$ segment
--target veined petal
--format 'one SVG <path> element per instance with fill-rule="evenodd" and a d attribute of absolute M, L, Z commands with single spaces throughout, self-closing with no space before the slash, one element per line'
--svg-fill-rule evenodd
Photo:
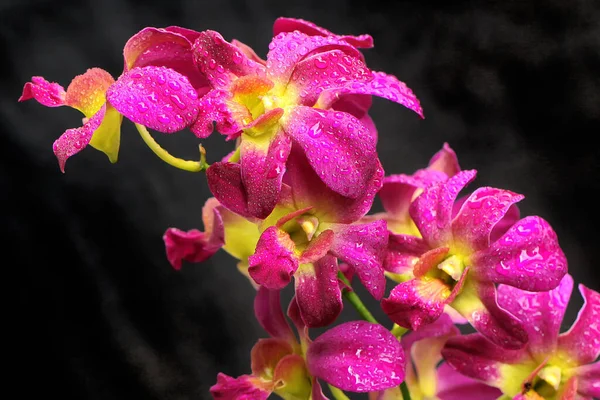
<path fill-rule="evenodd" d="M 120 130 L 123 117 L 114 107 L 107 103 L 104 117 L 99 127 L 95 130 L 89 143 L 89 145 L 96 149 L 105 153 L 108 157 L 111 163 L 117 163 L 118 155 L 120 144 Z"/>
<path fill-rule="evenodd" d="M 92 68 L 87 70 L 84 74 L 75 77 L 68 86 L 65 97 L 65 104 L 79 110 L 88 118 L 97 113 L 106 103 L 106 93 L 109 87 L 115 82 L 113 77 L 105 70 L 98 68 Z"/>
<path fill-rule="evenodd" d="M 600 293 L 590 289 L 580 283 L 579 290 L 584 300 L 584 304 L 579 312 L 576 320 L 569 331 L 560 335 L 558 341 L 558 348 L 569 356 L 580 365 L 588 364 L 594 362 L 600 355 Z"/>
<path fill-rule="evenodd" d="M 303 149 L 311 166 L 325 184 L 331 189 L 345 197 L 356 198 L 366 193 L 369 181 L 377 169 L 378 165 L 378 158 L 376 153 L 375 142 L 363 125 L 354 117 L 343 112 L 325 111 L 303 106 L 293 107 L 281 120 L 284 131 Z"/>
<path fill-rule="evenodd" d="M 547 292 L 529 292 L 505 285 L 499 285 L 497 290 L 498 300 L 498 305 L 511 313 L 521 320 L 529 338 L 528 349 L 540 362 L 550 354 L 554 354 L 562 321 L 571 293 L 574 281 L 570 275 L 566 275 L 557 288 Z"/>
<path fill-rule="evenodd" d="M 311 379 L 306 368 L 305 361 L 300 355 L 294 354 L 290 354 L 283 358 L 277 365 L 273 372 L 273 380 L 275 384 L 275 392 L 285 400 L 304 399 L 308 399 L 312 390 Z"/>
<path fill-rule="evenodd" d="M 503 394 L 500 390 L 496 388 L 475 380 L 463 375 L 453 368 L 447 363 L 443 363 L 437 368 L 438 386 L 437 397 L 441 400 L 496 400 Z"/>
<path fill-rule="evenodd" d="M 228 42 L 216 31 L 206 30 L 199 34 L 193 45 L 194 60 L 200 71 L 206 75 L 212 87 L 219 89 L 226 89 L 237 77 L 254 74 L 263 75 L 265 70 L 264 66 L 248 58 L 245 53 L 241 51 L 234 45 Z"/>
<path fill-rule="evenodd" d="M 117 110 L 132 121 L 158 131 L 166 133 L 173 133 L 193 124 L 198 115 L 198 94 L 189 81 L 187 77 L 171 69 L 163 67 L 148 66 L 141 68 L 135 68 L 124 74 L 110 87 L 107 93 L 107 99 Z"/>
<path fill-rule="evenodd" d="M 422 194 L 413 201 L 409 209 L 409 213 L 417 226 L 424 240 L 433 248 L 442 246 L 447 243 L 451 238 L 451 223 L 453 204 L 459 192 L 470 182 L 476 177 L 476 170 L 462 171 L 444 182 L 434 183 L 427 187 Z"/>
<path fill-rule="evenodd" d="M 329 252 L 334 241 L 335 234 L 332 230 L 328 229 L 319 234 L 318 236 L 311 239 L 307 247 L 301 255 L 300 262 L 303 263 L 311 263 L 316 261 L 322 258 Z"/>
<path fill-rule="evenodd" d="M 248 202 L 246 190 L 242 183 L 241 168 L 239 164 L 227 162 L 215 162 L 206 171 L 208 185 L 211 192 L 219 201 L 222 205 L 233 212 L 242 216 L 253 218 L 248 208 Z"/>
<path fill-rule="evenodd" d="M 268 289 L 262 285 L 258 290 L 254 302 L 254 310 L 256 318 L 260 324 L 271 337 L 284 339 L 291 343 L 295 342 L 295 337 L 283 314 L 280 299 L 280 291 Z"/>
<path fill-rule="evenodd" d="M 264 379 L 265 380 L 270 380 L 277 365 L 283 358 L 293 353 L 293 348 L 291 343 L 279 338 L 270 338 L 266 339 L 259 339 L 258 341 L 253 347 L 251 351 L 251 366 L 253 375 Z"/>
<path fill-rule="evenodd" d="M 288 234 L 272 225 L 263 232 L 257 244 L 255 253 L 249 257 L 249 273 L 256 283 L 271 289 L 276 290 L 284 288 L 291 280 L 291 278 L 298 268 L 298 258 L 294 253 L 295 245 Z"/>
<path fill-rule="evenodd" d="M 262 380 L 253 376 L 247 375 L 243 375 L 237 378 L 233 378 L 220 372 L 217 377 L 217 383 L 210 388 L 211 394 L 215 400 L 266 400 L 271 393 L 273 384 Z"/>
<path fill-rule="evenodd" d="M 470 264 L 473 268 L 473 273 L 478 279 L 511 285 L 523 290 L 536 291 L 547 291 L 556 287 L 567 271 L 567 260 L 559 245 L 556 234 L 548 223 L 540 217 L 534 216 L 528 216 L 515 223 L 504 235 L 486 249 L 477 252 L 470 257 Z"/>
<path fill-rule="evenodd" d="M 456 154 L 452 148 L 450 147 L 448 143 L 444 143 L 442 149 L 435 154 L 430 160 L 427 169 L 437 171 L 443 172 L 449 177 L 456 175 L 461 170 Z"/>
<path fill-rule="evenodd" d="M 522 200 L 524 196 L 510 191 L 488 187 L 479 188 L 465 200 L 457 214 L 452 221 L 452 229 L 454 240 L 473 252 L 488 248 L 490 244 L 490 235 L 494 227 L 504 216 L 512 205 Z"/>
<path fill-rule="evenodd" d="M 422 255 L 429 250 L 429 249 L 422 239 L 414 236 L 401 234 L 394 234 L 390 232 L 388 244 L 385 255 L 383 267 L 386 271 L 396 274 L 412 274 L 414 266 Z"/>
<path fill-rule="evenodd" d="M 40 76 L 33 76 L 31 82 L 25 83 L 22 94 L 18 100 L 20 102 L 33 98 L 41 104 L 48 107 L 56 107 L 65 105 L 65 101 L 66 93 L 63 87 L 57 83 L 48 81 Z"/>
<path fill-rule="evenodd" d="M 495 344 L 506 349 L 522 349 L 527 343 L 528 337 L 523 325 L 515 316 L 498 305 L 496 299 L 496 289 L 493 283 L 478 282 L 471 278 L 467 280 L 461 292 L 459 293 L 451 304 L 451 306 L 463 315 L 475 329 Z"/>
<path fill-rule="evenodd" d="M 373 48 L 373 39 L 369 34 L 364 34 L 356 36 L 350 35 L 337 35 L 326 29 L 318 26 L 311 22 L 301 19 L 283 17 L 279 17 L 275 22 L 273 28 L 273 36 L 276 36 L 280 33 L 298 31 L 310 36 L 332 36 L 345 41 L 355 47 L 360 48 Z"/>
<path fill-rule="evenodd" d="M 343 307 L 341 291 L 338 283 L 337 274 L 338 269 L 335 257 L 328 255 L 311 264 L 302 264 L 295 275 L 295 294 L 296 300 L 301 317 L 308 328 L 326 326 L 330 324 L 337 318 Z"/>
<path fill-rule="evenodd" d="M 53 150 L 58 160 L 59 166 L 62 172 L 64 172 L 66 160 L 70 157 L 79 152 L 88 145 L 94 133 L 102 123 L 106 112 L 106 105 L 103 105 L 82 127 L 69 129 L 62 134 L 53 144 Z"/>
<path fill-rule="evenodd" d="M 576 374 L 578 382 L 578 391 L 580 395 L 584 396 L 588 396 L 594 398 L 600 398 L 600 361 L 580 367 L 576 369 Z"/>
<path fill-rule="evenodd" d="M 240 160 L 242 179 L 247 195 L 249 213 L 258 218 L 264 219 L 272 212 L 279 199 L 283 176 L 286 170 L 286 161 L 291 150 L 292 144 L 290 139 L 281 130 L 267 144 L 249 137 L 243 139 L 241 145 Z"/>
<path fill-rule="evenodd" d="M 376 300 L 380 300 L 384 293 L 385 289 L 385 279 L 382 264 L 385 249 L 387 245 L 388 237 L 388 233 L 385 221 L 380 220 L 365 224 L 326 224 L 325 227 L 334 231 L 334 236 L 330 251 L 334 255 L 350 265 L 354 270 L 365 287 Z"/>
<path fill-rule="evenodd" d="M 352 321 L 333 327 L 320 336 L 316 338 L 309 348 L 306 356 L 308 368 L 311 374 L 341 389 L 356 392 L 365 392 L 383 390 L 399 385 L 403 381 L 405 364 L 404 352 L 400 343 L 387 329 L 378 324 L 374 324 L 364 321 Z"/>

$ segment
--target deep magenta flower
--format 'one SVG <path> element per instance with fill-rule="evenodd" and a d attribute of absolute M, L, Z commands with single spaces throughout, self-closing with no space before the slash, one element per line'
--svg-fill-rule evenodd
<path fill-rule="evenodd" d="M 228 191 L 218 186 L 224 184 L 229 186 L 233 176 L 240 175 L 238 191 L 245 194 L 250 215 L 260 218 L 268 216 L 277 203 L 292 143 L 296 144 L 305 154 L 310 165 L 331 190 L 350 198 L 362 196 L 370 179 L 377 170 L 376 133 L 366 113 L 370 105 L 370 95 L 377 95 L 400 103 L 417 112 L 422 113 L 418 100 L 407 86 L 392 76 L 369 70 L 364 63 L 362 54 L 353 44 L 371 44 L 367 37 L 323 36 L 327 31 L 290 19 L 277 22 L 275 31 L 299 26 L 303 31 L 281 32 L 270 42 L 266 65 L 249 58 L 215 31 L 203 31 L 194 43 L 194 53 L 197 65 L 209 80 L 212 90 L 201 100 L 198 120 L 190 129 L 200 137 L 207 137 L 213 130 L 213 121 L 217 130 L 231 139 L 240 137 L 240 146 L 227 162 L 213 164 L 214 173 L 208 177 L 212 193 Z"/>
<path fill-rule="evenodd" d="M 578 286 L 585 302 L 576 320 L 568 332 L 559 334 L 562 321 L 573 288 L 573 280 L 570 275 L 566 275 L 557 288 L 547 292 L 529 292 L 504 285 L 498 286 L 498 304 L 521 319 L 529 336 L 529 343 L 525 348 L 518 350 L 506 350 L 491 343 L 478 333 L 449 339 L 442 353 L 447 362 L 463 374 L 485 382 L 502 390 L 505 395 L 517 399 L 535 399 L 588 400 L 600 398 L 600 310 L 600 294 L 582 285 Z"/>
<path fill-rule="evenodd" d="M 299 342 L 284 316 L 280 304 L 280 292 L 269 290 L 263 287 L 258 290 L 255 302 L 255 314 L 260 324 L 271 337 L 267 339 L 260 339 L 251 351 L 252 374 L 233 378 L 222 373 L 218 375 L 217 382 L 211 389 L 211 393 L 215 399 L 266 399 L 272 391 L 284 398 L 313 400 L 326 399 L 317 379 L 321 379 L 343 390 L 358 392 L 366 392 L 386 389 L 400 384 L 404 378 L 404 353 L 401 345 L 389 331 L 380 325 L 362 321 L 349 322 L 336 326 L 312 341 L 308 335 L 308 330 L 300 317 L 295 298 L 291 303 L 287 313 L 298 330 Z"/>
<path fill-rule="evenodd" d="M 479 188 L 457 205 L 455 201 L 459 192 L 476 176 L 476 170 L 459 172 L 447 181 L 433 183 L 411 204 L 409 212 L 422 237 L 398 234 L 395 239 L 399 247 L 404 246 L 406 257 L 397 259 L 411 264 L 413 278 L 396 286 L 388 298 L 382 301 L 382 307 L 392 320 L 402 326 L 417 330 L 422 325 L 432 322 L 440 316 L 446 305 L 450 305 L 467 319 L 482 334 L 497 344 L 507 348 L 521 348 L 527 341 L 527 335 L 518 319 L 497 305 L 495 284 L 502 283 L 532 291 L 545 291 L 555 288 L 567 271 L 567 261 L 560 247 L 555 233 L 546 221 L 536 215 L 517 220 L 518 216 L 508 212 L 523 196 L 509 191 L 488 187 Z"/>
<path fill-rule="evenodd" d="M 461 374 L 446 363 L 439 365 L 442 360 L 441 351 L 448 338 L 461 334 L 448 314 L 443 314 L 439 319 L 417 331 L 411 332 L 402 337 L 401 344 L 408 359 L 405 380 L 411 395 L 411 399 L 418 400 L 434 399 L 443 400 L 496 400 L 502 393 L 496 388 L 492 387 Z M 370 400 L 403 400 L 400 388 L 394 387 L 381 392 L 370 392 Z"/>

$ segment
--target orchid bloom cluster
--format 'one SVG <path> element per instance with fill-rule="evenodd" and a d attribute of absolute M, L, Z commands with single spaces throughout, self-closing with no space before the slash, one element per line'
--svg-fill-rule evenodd
<path fill-rule="evenodd" d="M 202 208 L 204 231 L 169 228 L 164 235 L 167 259 L 177 271 L 185 263 L 203 262 L 222 248 L 237 260 L 237 266 L 256 290 L 254 313 L 269 337 L 258 340 L 251 353 L 251 372 L 237 378 L 220 373 L 210 391 L 214 399 L 264 399 L 273 394 L 285 399 L 325 399 L 324 384 L 335 399 L 348 399 L 344 391 L 366 393 L 371 400 L 411 399 L 600 399 L 600 293 L 579 285 L 585 303 L 570 331 L 560 334 L 560 326 L 573 286 L 565 255 L 550 224 L 539 216 L 521 216 L 517 204 L 525 196 L 507 190 L 485 186 L 461 194 L 476 177 L 476 170 L 461 170 L 455 152 L 446 143 L 426 167 L 411 174 L 385 175 L 376 150 L 378 133 L 368 113 L 374 95 L 396 102 L 423 117 L 421 106 L 413 92 L 394 76 L 368 69 L 361 49 L 374 47 L 371 35 L 338 35 L 307 21 L 289 18 L 276 19 L 266 61 L 239 40 L 226 41 L 217 31 L 196 31 L 180 27 L 145 28 L 129 39 L 124 47 L 124 69 L 116 80 L 106 71 L 96 67 L 75 78 L 66 89 L 39 76 L 26 83 L 20 101 L 33 98 L 47 107 L 70 106 L 84 113 L 83 126 L 65 131 L 53 145 L 62 172 L 68 159 L 89 145 L 105 153 L 111 162 L 117 162 L 122 117 L 131 120 L 150 149 L 168 164 L 191 172 L 205 171 L 212 195 Z M 155 142 L 148 129 L 170 134 L 188 129 L 201 139 L 216 131 L 235 143 L 230 154 L 209 165 L 202 145 L 199 162 L 176 158 Z M 378 323 L 351 287 L 355 278 L 378 303 L 390 320 L 388 326 Z M 345 300 L 357 310 L 362 319 L 335 325 Z M 293 282 L 294 294 L 284 316 L 281 291 Z M 368 214 L 377 195 L 385 211 Z M 311 340 L 310 328 L 327 328 L 321 335 Z M 457 328 L 469 324 L 476 333 L 464 334 Z"/>

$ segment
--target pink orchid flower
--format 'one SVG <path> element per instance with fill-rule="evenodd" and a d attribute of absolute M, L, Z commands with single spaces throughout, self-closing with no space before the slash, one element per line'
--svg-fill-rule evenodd
<path fill-rule="evenodd" d="M 442 361 L 441 350 L 448 339 L 461 334 L 449 314 L 443 314 L 439 319 L 416 332 L 412 332 L 402 337 L 401 342 L 405 354 L 410 355 L 406 368 L 406 374 L 405 381 L 411 395 L 411 399 L 418 400 L 434 399 L 443 400 L 496 400 L 502 393 L 497 389 L 460 374 L 446 363 L 437 366 Z M 403 400 L 400 387 L 394 387 L 381 392 L 370 392 L 370 400 Z"/>
<path fill-rule="evenodd" d="M 378 165 L 376 146 L 377 137 L 367 117 L 363 119 L 370 105 L 370 95 L 377 95 L 400 103 L 422 115 L 422 111 L 417 99 L 409 88 L 392 76 L 369 70 L 364 63 L 362 54 L 351 43 L 371 43 L 363 36 L 352 40 L 347 36 L 320 36 L 325 32 L 302 23 L 289 20 L 276 23 L 276 31 L 296 24 L 303 31 L 281 32 L 271 42 L 265 65 L 249 57 L 215 31 L 203 31 L 195 41 L 193 49 L 197 66 L 207 77 L 212 88 L 200 102 L 200 111 L 196 122 L 190 129 L 200 137 L 206 137 L 212 132 L 215 121 L 217 130 L 231 139 L 240 137 L 240 144 L 236 152 L 225 162 L 213 163 L 213 177 L 209 182 L 212 193 L 227 191 L 216 186 L 222 184 L 231 186 L 228 182 L 232 176 L 240 175 L 238 191 L 246 193 L 249 215 L 260 218 L 267 218 L 277 203 L 292 143 L 296 144 L 305 154 L 311 166 L 330 189 L 346 197 L 355 198 L 361 196 Z"/>
<path fill-rule="evenodd" d="M 499 347 L 488 341 L 481 334 L 473 334 L 449 339 L 442 353 L 447 362 L 463 374 L 499 388 L 507 397 L 516 399 L 579 400 L 590 400 L 600 398 L 600 310 L 600 293 L 579 284 L 579 289 L 584 299 L 584 304 L 569 331 L 559 334 L 562 321 L 573 287 L 573 278 L 567 274 L 557 288 L 547 292 L 530 292 L 504 285 L 498 286 L 498 305 L 515 315 L 522 321 L 529 336 L 529 343 L 525 348 L 518 350 L 509 350 Z"/>
<path fill-rule="evenodd" d="M 504 283 L 524 290 L 545 291 L 555 288 L 567 271 L 567 261 L 560 247 L 555 233 L 546 221 L 534 215 L 518 220 L 518 216 L 508 212 L 514 204 L 525 197 L 506 190 L 487 187 L 480 188 L 464 199 L 457 210 L 455 203 L 458 193 L 476 176 L 476 170 L 459 172 L 447 181 L 433 183 L 411 204 L 409 212 L 422 236 L 397 235 L 398 251 L 405 249 L 405 261 L 412 263 L 413 278 L 396 286 L 382 303 L 383 309 L 395 323 L 414 330 L 437 319 L 448 304 L 468 320 L 475 329 L 500 346 L 514 349 L 523 347 L 527 341 L 527 335 L 518 319 L 497 305 L 495 283 Z"/>
<path fill-rule="evenodd" d="M 260 324 L 271 337 L 267 339 L 260 339 L 251 351 L 252 374 L 233 378 L 221 373 L 217 376 L 217 383 L 211 387 L 211 393 L 215 399 L 265 399 L 273 392 L 284 398 L 313 400 L 326 399 L 317 380 L 321 379 L 340 389 L 355 392 L 367 392 L 375 390 L 383 390 L 400 384 L 404 378 L 404 354 L 401 345 L 389 331 L 380 325 L 362 321 L 349 322 L 336 326 L 312 341 L 308 335 L 308 330 L 300 317 L 295 299 L 289 304 L 288 315 L 296 327 L 299 335 L 299 341 L 284 317 L 280 303 L 280 292 L 269 290 L 263 287 L 258 290 L 255 300 L 255 314 Z"/>
<path fill-rule="evenodd" d="M 124 48 L 124 71 L 116 82 L 108 72 L 99 68 L 93 68 L 73 79 L 66 91 L 59 84 L 49 82 L 41 77 L 33 77 L 31 82 L 26 83 L 19 101 L 34 98 L 43 105 L 50 107 L 67 106 L 77 109 L 85 115 L 83 127 L 68 130 L 55 141 L 53 148 L 63 172 L 67 159 L 89 145 L 107 154 L 111 162 L 117 162 L 120 139 L 120 126 L 124 115 L 132 121 L 161 132 L 170 133 L 180 130 L 193 123 L 198 115 L 198 99 L 208 91 L 208 80 L 196 69 L 192 56 L 192 42 L 200 33 L 179 27 L 145 28 L 128 40 Z"/>
<path fill-rule="evenodd" d="M 342 297 L 337 278 L 339 259 L 350 265 L 367 290 L 378 300 L 382 298 L 385 290 L 385 279 L 381 264 L 387 242 L 387 232 L 385 221 L 380 220 L 367 223 L 356 223 L 370 208 L 376 193 L 381 186 L 383 171 L 379 164 L 376 173 L 367 184 L 367 192 L 356 200 L 342 196 L 328 188 L 310 167 L 303 152 L 294 145 L 288 160 L 289 168 L 285 174 L 281 199 L 270 215 L 264 220 L 249 217 L 243 218 L 237 210 L 246 206 L 244 199 L 232 195 L 233 191 L 214 195 L 226 202 L 215 208 L 212 202 L 210 208 L 219 212 L 219 218 L 205 218 L 206 233 L 191 231 L 187 233 L 170 229 L 165 236 L 169 258 L 175 268 L 179 267 L 182 258 L 191 261 L 199 261 L 216 251 L 212 244 L 222 243 L 222 239 L 210 239 L 218 232 L 224 231 L 224 249 L 240 260 L 239 268 L 249 275 L 256 284 L 274 290 L 282 289 L 289 284 L 294 276 L 297 302 L 304 322 L 310 327 L 324 326 L 333 322 L 342 309 Z M 211 215 L 210 211 L 204 210 L 203 215 Z"/>

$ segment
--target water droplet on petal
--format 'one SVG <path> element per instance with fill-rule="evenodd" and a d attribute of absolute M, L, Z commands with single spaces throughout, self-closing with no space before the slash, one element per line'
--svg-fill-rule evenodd
<path fill-rule="evenodd" d="M 181 85 L 176 81 L 169 81 L 168 84 L 170 88 L 177 91 L 181 89 Z"/>

